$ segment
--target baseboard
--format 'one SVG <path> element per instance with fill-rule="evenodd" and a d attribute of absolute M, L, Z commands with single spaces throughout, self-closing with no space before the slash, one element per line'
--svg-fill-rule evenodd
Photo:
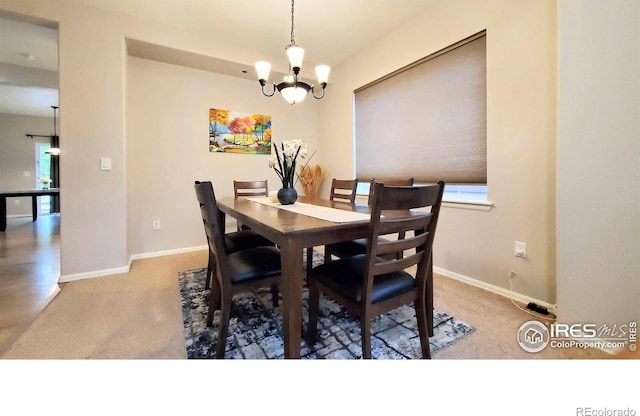
<path fill-rule="evenodd" d="M 434 266 L 433 268 L 434 272 L 444 276 L 464 283 L 476 287 L 483 289 L 488 291 L 525 304 L 532 302 L 547 308 L 550 312 L 555 314 L 556 306 L 547 302 L 543 301 L 494 285 L 481 281 L 471 277 L 467 276 Z"/>
<path fill-rule="evenodd" d="M 98 270 L 89 272 L 66 275 L 61 275 L 58 280 L 59 283 L 65 283 L 73 281 L 99 277 L 129 272 L 129 271 L 134 260 L 150 258 L 175 254 L 179 254 L 209 249 L 205 244 L 204 246 L 199 246 L 153 252 L 135 254 L 130 256 L 127 266 L 120 267 L 109 269 Z"/>
<path fill-rule="evenodd" d="M 130 266 L 128 264 L 127 266 L 108 269 L 99 270 L 81 273 L 65 275 L 60 275 L 58 282 L 63 283 L 80 280 L 99 277 L 116 274 L 126 273 L 130 270 Z"/>
<path fill-rule="evenodd" d="M 208 249 L 208 245 L 204 245 L 200 246 L 196 246 L 177 249 L 168 250 L 152 252 L 142 253 L 132 255 L 131 254 L 129 264 L 134 260 L 150 258 L 165 256 L 167 255 L 180 254 Z"/>
<path fill-rule="evenodd" d="M 582 343 L 586 342 L 591 343 L 601 343 L 605 344 L 610 340 L 597 337 L 569 337 L 566 341 L 575 341 L 579 343 L 582 342 Z M 606 347 L 596 347 L 597 349 L 606 353 L 610 355 L 614 356 L 620 353 L 625 350 L 625 347 L 618 348 Z M 587 335 L 584 331 L 578 331 L 578 334 L 582 334 Z"/>

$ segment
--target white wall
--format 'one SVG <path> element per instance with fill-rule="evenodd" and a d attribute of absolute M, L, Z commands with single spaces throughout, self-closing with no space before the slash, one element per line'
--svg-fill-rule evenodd
<path fill-rule="evenodd" d="M 594 1 L 565 0 L 558 2 L 558 64 L 557 223 L 558 318 L 563 322 L 623 324 L 640 319 L 640 3 L 636 0 Z"/>
<path fill-rule="evenodd" d="M 403 26 L 388 34 L 332 70 L 331 84 L 319 110 L 321 163 L 330 170 L 330 176 L 348 178 L 354 175 L 354 151 L 352 107 L 354 90 L 380 77 L 484 29 L 487 33 L 487 150 L 489 199 L 495 206 L 490 212 L 443 208 L 435 241 L 435 266 L 491 285 L 508 288 L 508 272 L 514 270 L 518 276 L 514 282 L 514 289 L 522 294 L 554 304 L 556 300 L 555 285 L 555 196 L 556 10 L 554 1 L 527 0 L 437 1 Z M 525 260 L 513 257 L 514 240 L 526 241 L 529 258 Z"/>
<path fill-rule="evenodd" d="M 119 271 L 127 266 L 131 254 L 136 254 L 128 246 L 129 241 L 136 245 L 136 250 L 151 250 L 181 248 L 179 244 L 196 241 L 196 237 L 178 239 L 174 244 L 166 244 L 170 237 L 138 236 L 128 229 L 127 188 L 126 117 L 133 117 L 132 121 L 135 126 L 136 116 L 127 111 L 126 54 L 125 39 L 129 38 L 237 62 L 255 62 L 255 52 L 170 27 L 162 27 L 153 21 L 117 14 L 71 2 L 23 0 L 0 0 L 0 9 L 48 20 L 59 23 L 60 112 L 60 136 L 64 138 L 60 159 L 61 181 L 64 185 L 64 196 L 61 200 L 61 281 Z M 236 99 L 227 101 L 233 110 L 245 108 L 276 115 L 287 123 L 292 122 L 283 115 L 282 103 L 261 96 L 256 82 L 254 95 L 241 107 Z M 159 119 L 170 125 L 168 131 L 180 134 L 194 128 L 192 123 L 185 123 L 185 112 L 162 112 L 155 114 L 143 113 L 150 123 Z M 289 117 L 301 117 L 293 124 L 304 128 L 285 132 L 295 137 L 313 137 L 316 130 L 316 115 L 290 113 Z M 112 171 L 100 171 L 100 157 L 111 157 Z M 166 199 L 146 201 L 150 206 L 166 204 Z M 209 109 L 210 102 L 200 99 L 205 111 Z M 200 173 L 205 177 L 213 172 L 204 168 Z M 206 91 L 208 87 L 200 84 L 199 89 Z M 134 217 L 135 227 L 142 226 Z M 304 103 L 308 110 L 314 104 Z M 178 171 L 186 166 L 174 166 Z"/>
<path fill-rule="evenodd" d="M 4 191 L 36 188 L 40 187 L 36 173 L 36 153 L 37 143 L 50 143 L 50 139 L 37 137 L 30 139 L 25 136 L 27 133 L 32 134 L 48 135 L 53 134 L 53 118 L 16 115 L 0 114 L 0 190 Z M 31 204 L 31 197 L 23 198 L 7 198 L 7 215 L 31 215 L 32 211 Z M 24 172 L 28 172 L 30 176 L 25 176 Z"/>
<path fill-rule="evenodd" d="M 200 212 L 197 205 L 193 185 L 195 180 L 211 180 L 217 197 L 233 196 L 233 180 L 268 180 L 270 190 L 278 190 L 282 185 L 273 170 L 268 167 L 268 156 L 215 153 L 208 152 L 209 139 L 208 124 L 210 107 L 255 114 L 266 114 L 272 116 L 272 136 L 275 143 L 298 137 L 307 142 L 310 151 L 316 148 L 316 105 L 313 101 L 294 106 L 288 105 L 279 95 L 269 98 L 262 96 L 258 82 L 137 58 L 129 57 L 127 63 L 127 143 L 126 147 L 127 171 L 127 224 L 130 252 L 134 255 L 159 251 L 206 245 Z M 161 220 L 161 231 L 152 231 L 152 220 Z"/>

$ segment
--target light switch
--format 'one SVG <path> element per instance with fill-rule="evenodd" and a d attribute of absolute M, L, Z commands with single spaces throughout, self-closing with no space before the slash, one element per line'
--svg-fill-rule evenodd
<path fill-rule="evenodd" d="M 31 171 L 23 171 L 23 176 L 26 177 L 30 177 L 31 175 Z"/>
<path fill-rule="evenodd" d="M 111 158 L 107 157 L 103 157 L 100 159 L 101 165 L 101 170 L 105 171 L 110 170 L 111 170 Z"/>

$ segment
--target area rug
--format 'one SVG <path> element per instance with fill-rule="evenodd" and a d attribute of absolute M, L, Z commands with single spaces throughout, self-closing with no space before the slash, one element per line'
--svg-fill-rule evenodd
<path fill-rule="evenodd" d="M 273 309 L 270 289 L 266 288 L 235 296 L 231 312 L 225 359 L 274 359 L 283 358 L 283 347 L 281 305 Z M 206 268 L 185 271 L 178 274 L 187 354 L 188 359 L 214 358 L 218 327 L 218 311 L 214 313 L 213 327 L 206 327 L 209 291 L 204 289 Z M 337 303 L 321 295 L 317 343 L 311 347 L 303 340 L 301 346 L 301 357 L 305 359 L 357 359 L 362 357 L 360 328 L 358 320 Z M 422 357 L 414 310 L 412 305 L 407 305 L 388 312 L 371 322 L 372 359 L 413 359 Z M 429 339 L 432 355 L 451 345 L 476 329 L 443 312 L 434 310 L 434 336 Z M 308 316 L 308 293 L 306 287 L 303 291 L 303 333 L 305 333 Z M 314 251 L 314 264 L 322 263 L 323 255 Z"/>

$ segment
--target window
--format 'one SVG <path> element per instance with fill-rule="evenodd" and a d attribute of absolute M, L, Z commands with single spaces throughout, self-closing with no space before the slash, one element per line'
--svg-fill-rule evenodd
<path fill-rule="evenodd" d="M 487 185 L 446 185 L 443 195 L 443 200 L 444 202 L 480 204 L 487 205 Z M 369 194 L 370 188 L 370 181 L 358 182 L 356 193 L 357 195 L 366 196 Z M 421 183 L 415 183 L 415 185 L 421 185 Z"/>
<path fill-rule="evenodd" d="M 417 184 L 444 180 L 448 185 L 445 191 L 447 199 L 469 195 L 477 201 L 486 201 L 487 172 L 486 167 L 486 33 L 481 32 L 396 71 L 355 91 L 356 163 L 356 175 L 361 181 L 360 192 L 368 187 L 369 177 L 394 178 L 414 177 Z"/>
<path fill-rule="evenodd" d="M 35 187 L 40 188 L 44 185 L 40 182 L 40 178 L 51 178 L 51 156 L 45 152 L 51 147 L 49 143 L 36 143 L 36 182 Z M 40 205 L 40 214 L 51 213 L 51 196 L 42 196 L 38 198 Z"/>

